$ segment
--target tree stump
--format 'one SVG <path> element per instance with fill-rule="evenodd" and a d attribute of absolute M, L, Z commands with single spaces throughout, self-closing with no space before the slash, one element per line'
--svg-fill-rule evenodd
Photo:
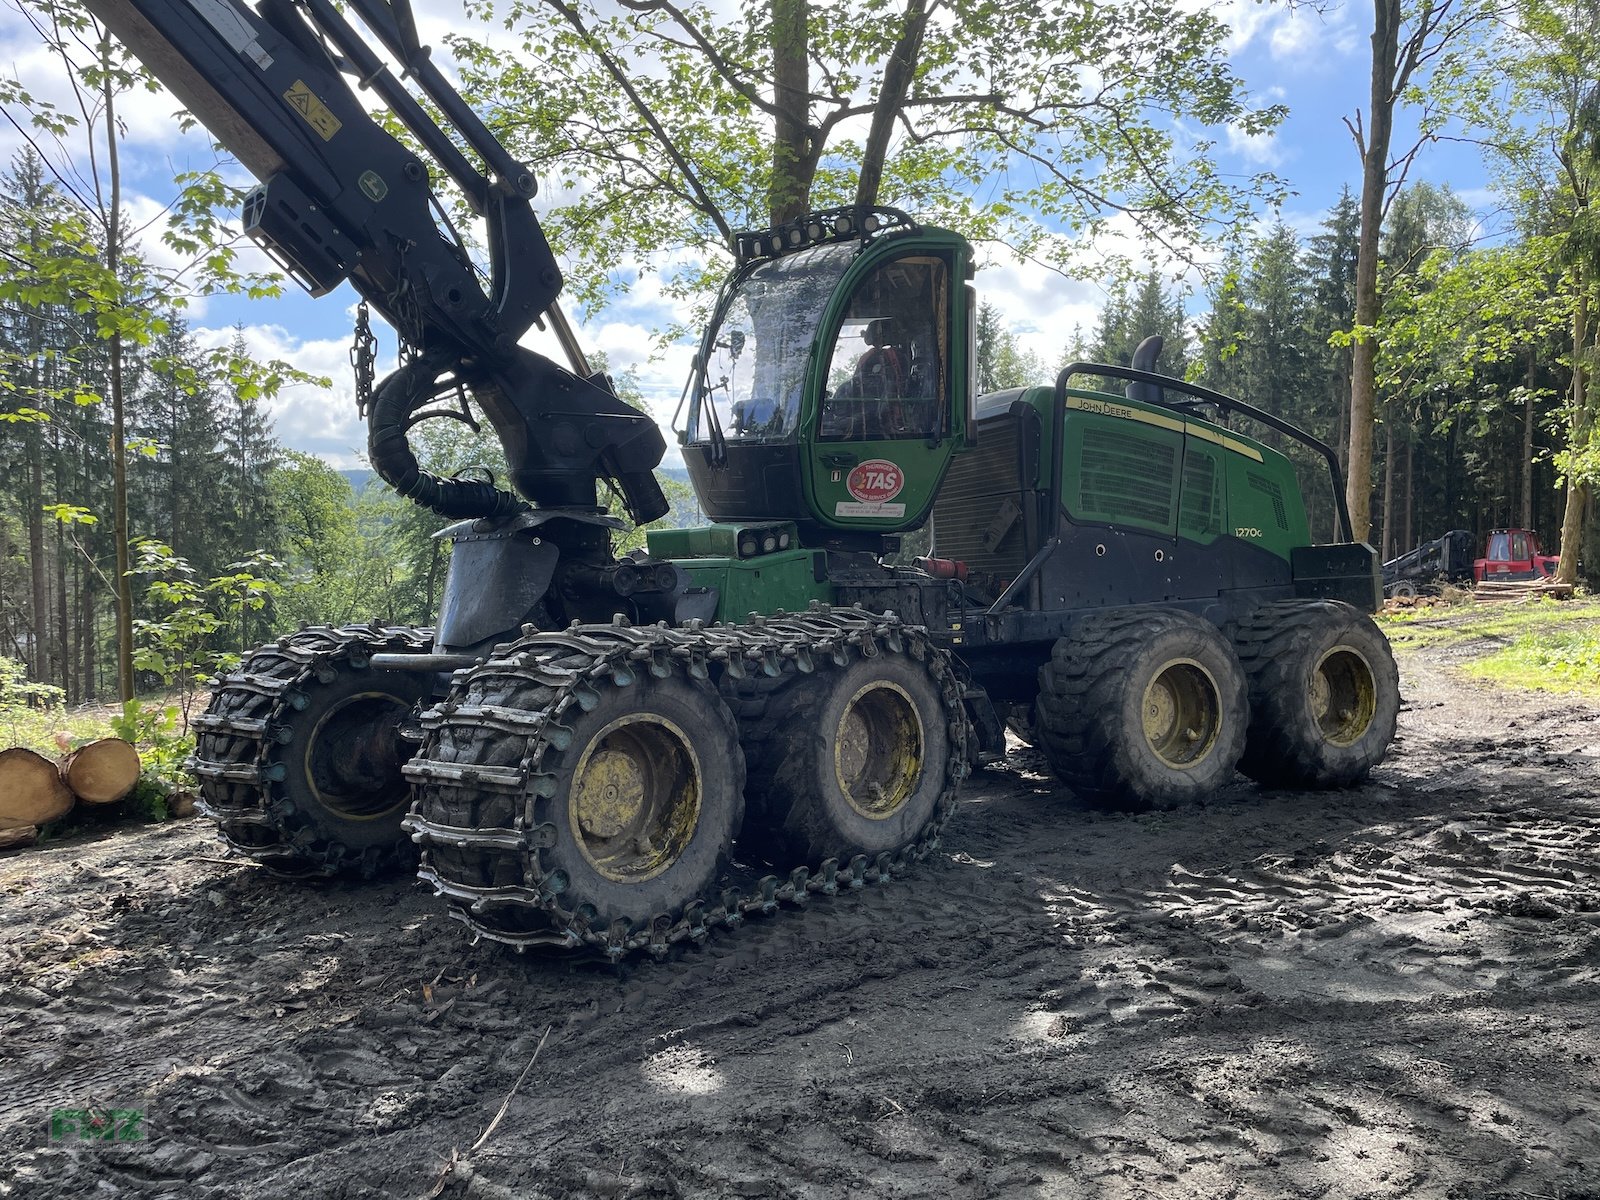
<path fill-rule="evenodd" d="M 0 828 L 43 825 L 63 816 L 73 808 L 74 797 L 58 772 L 56 764 L 23 746 L 0 751 Z"/>
<path fill-rule="evenodd" d="M 121 799 L 132 789 L 139 777 L 141 766 L 137 751 L 131 744 L 121 738 L 107 738 L 88 743 L 61 759 L 59 771 L 60 778 L 83 803 L 94 805 L 109 804 Z"/>

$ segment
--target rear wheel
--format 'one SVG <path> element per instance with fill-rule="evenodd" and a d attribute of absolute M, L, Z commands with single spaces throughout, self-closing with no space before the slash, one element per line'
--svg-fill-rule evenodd
<path fill-rule="evenodd" d="M 1058 777 L 1081 798 L 1099 804 L 1169 807 L 1206 797 L 1230 781 L 1243 746 L 1248 712 L 1244 677 L 1235 654 L 1218 629 L 1201 618 L 1177 610 L 1128 610 L 1085 616 L 1053 647 L 1051 661 L 1039 671 L 1038 728 L 1040 744 Z"/>
<path fill-rule="evenodd" d="M 953 762 L 952 722 L 959 732 L 966 723 L 959 696 L 948 701 L 926 662 L 885 650 L 870 658 L 858 658 L 844 667 L 821 667 L 813 674 L 798 677 L 771 701 L 768 716 L 745 736 L 750 775 L 742 850 L 784 868 L 833 857 L 874 856 L 916 843 L 923 830 L 952 805 L 962 771 Z"/>
<path fill-rule="evenodd" d="M 232 847 L 282 875 L 374 874 L 415 860 L 400 827 L 409 793 L 402 769 L 415 745 L 401 737 L 401 724 L 430 689 L 428 674 L 375 670 L 367 664 L 373 652 L 422 651 L 429 644 L 424 632 L 353 625 L 342 629 L 310 628 L 254 651 L 220 686 L 205 714 L 196 719 L 197 747 L 190 766 L 201 781 L 201 807 Z"/>
<path fill-rule="evenodd" d="M 1287 787 L 1339 787 L 1359 783 L 1385 756 L 1394 734 L 1399 706 L 1398 675 L 1388 641 L 1368 616 L 1346 603 L 1325 600 L 1283 602 L 1263 606 L 1236 627 L 1234 638 L 1249 685 L 1251 717 L 1241 771 L 1264 785 Z"/>

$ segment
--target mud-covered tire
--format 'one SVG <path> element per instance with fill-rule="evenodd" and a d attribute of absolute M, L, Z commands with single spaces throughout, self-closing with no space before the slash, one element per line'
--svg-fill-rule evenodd
<path fill-rule="evenodd" d="M 1393 737 L 1400 703 L 1397 671 L 1388 640 L 1367 615 L 1337 600 L 1279 602 L 1262 606 L 1234 628 L 1233 639 L 1248 681 L 1251 715 L 1240 771 L 1267 787 L 1332 788 L 1358 784 L 1385 756 Z"/>
<path fill-rule="evenodd" d="M 843 666 L 822 666 L 769 696 L 765 717 L 741 730 L 749 767 L 745 829 L 738 846 L 741 860 L 765 862 L 783 869 L 832 857 L 844 861 L 858 854 L 870 858 L 914 844 L 952 808 L 963 770 L 951 756 L 965 756 L 966 724 L 958 692 L 947 695 L 932 660 L 884 650 L 869 658 L 857 658 Z"/>
<path fill-rule="evenodd" d="M 368 877 L 414 864 L 416 855 L 401 828 L 410 793 L 401 769 L 416 745 L 400 736 L 400 725 L 430 690 L 428 674 L 377 670 L 368 665 L 372 653 L 426 652 L 431 642 L 427 631 L 374 626 L 305 629 L 254 651 L 222 680 L 205 713 L 196 720 L 197 746 L 189 767 L 200 781 L 199 809 L 216 823 L 223 839 L 233 848 L 279 874 L 296 877 L 350 874 Z"/>
<path fill-rule="evenodd" d="M 1086 615 L 1076 622 L 1071 634 L 1056 641 L 1050 661 L 1039 670 L 1038 741 L 1058 778 L 1083 801 L 1102 806 L 1168 808 L 1206 798 L 1231 781 L 1244 743 L 1248 713 L 1244 676 L 1232 647 L 1218 629 L 1203 619 L 1179 610 L 1138 609 Z"/>
<path fill-rule="evenodd" d="M 498 649 L 495 659 L 458 677 L 446 702 L 424 714 L 425 741 L 408 771 L 418 788 L 407 827 L 426 844 L 421 873 L 470 913 L 473 926 L 511 944 L 570 943 L 566 931 L 617 928 L 619 942 L 663 913 L 674 917 L 692 903 L 714 895 L 743 816 L 744 762 L 733 717 L 710 681 L 692 678 L 680 666 L 605 672 L 580 685 L 562 687 L 571 677 L 582 678 L 597 656 L 581 644 L 564 652 L 561 634 L 538 634 Z M 475 903 L 489 894 L 507 901 Z M 472 835 L 452 840 L 449 829 Z"/>

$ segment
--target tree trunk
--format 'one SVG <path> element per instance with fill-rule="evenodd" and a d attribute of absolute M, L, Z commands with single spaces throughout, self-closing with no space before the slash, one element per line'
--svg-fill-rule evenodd
<path fill-rule="evenodd" d="M 0 752 L 0 827 L 46 824 L 63 816 L 73 808 L 74 797 L 59 775 L 56 764 L 27 748 L 15 747 Z"/>
<path fill-rule="evenodd" d="M 123 372 L 123 346 L 120 333 L 113 332 L 109 340 L 109 381 L 112 398 L 113 537 L 115 542 L 117 629 L 117 671 L 119 699 L 125 702 L 134 698 L 133 647 L 133 604 L 129 554 L 129 523 L 127 490 L 125 404 Z M 100 46 L 102 62 L 107 68 L 102 86 L 107 134 L 107 164 L 110 186 L 109 210 L 106 215 L 107 242 L 106 251 L 108 275 L 120 285 L 120 199 L 121 185 L 113 72 L 109 68 L 111 60 L 111 45 L 108 33 Z"/>
<path fill-rule="evenodd" d="M 874 109 L 859 176 L 856 204 L 871 207 L 878 202 L 885 162 L 896 118 L 902 110 L 913 79 L 928 18 L 927 0 L 907 0 L 901 33 L 885 64 L 883 79 Z"/>
<path fill-rule="evenodd" d="M 774 133 L 772 184 L 769 195 L 770 216 L 773 226 L 804 216 L 809 208 L 811 173 L 806 164 L 810 161 L 808 29 L 806 0 L 773 0 L 771 14 L 771 46 L 773 58 L 774 99 L 777 110 Z"/>
<path fill-rule="evenodd" d="M 66 536 L 62 526 L 58 521 L 55 532 L 55 570 L 56 636 L 54 640 L 59 674 L 59 682 L 68 703 L 75 703 L 77 699 L 71 652 L 71 631 L 68 584 L 68 563 L 69 555 Z M 62 497 L 58 466 L 57 499 Z"/>
<path fill-rule="evenodd" d="M 1396 556 L 1394 541 L 1395 527 L 1393 520 L 1394 458 L 1393 422 L 1386 419 L 1385 426 L 1382 507 L 1382 520 L 1380 544 L 1381 548 L 1380 558 L 1387 560 Z"/>
<path fill-rule="evenodd" d="M 1535 529 L 1534 512 L 1533 461 L 1535 422 L 1534 388 L 1536 377 L 1536 361 L 1533 349 L 1530 345 L 1526 369 L 1521 466 L 1522 464 L 1521 528 Z"/>
<path fill-rule="evenodd" d="M 28 509 L 27 515 L 32 611 L 31 615 L 32 639 L 30 662 L 32 678 L 40 682 L 49 682 L 48 657 L 49 623 L 48 582 L 46 569 L 42 483 L 42 433 L 35 422 L 27 426 L 26 450 L 28 471 L 26 492 Z"/>
<path fill-rule="evenodd" d="M 1388 184 L 1389 155 L 1395 97 L 1393 87 L 1398 62 L 1401 9 L 1399 0 L 1374 0 L 1375 22 L 1372 38 L 1371 98 L 1366 137 L 1362 152 L 1362 182 L 1355 282 L 1355 325 L 1359 336 L 1352 349 L 1350 431 L 1347 498 L 1356 540 L 1369 540 L 1371 531 L 1371 475 L 1373 459 L 1374 405 L 1377 345 L 1374 339 L 1379 315 L 1378 262 L 1384 203 Z"/>
<path fill-rule="evenodd" d="M 1573 315 L 1573 332 L 1574 358 L 1572 385 L 1573 413 L 1568 450 L 1576 453 L 1588 444 L 1591 433 L 1583 356 L 1588 344 L 1587 278 L 1581 262 L 1573 268 L 1576 297 Z M 1559 562 L 1555 578 L 1558 583 L 1572 584 L 1576 582 L 1577 561 L 1581 550 L 1582 524 L 1588 496 L 1588 486 L 1568 472 L 1566 504 L 1562 526 Z"/>
<path fill-rule="evenodd" d="M 7 829 L 0 829 L 0 850 L 10 850 L 26 848 L 37 841 L 39 831 L 37 826 L 31 825 L 25 825 Z"/>
<path fill-rule="evenodd" d="M 89 743 L 63 758 L 59 768 L 60 777 L 73 794 L 87 804 L 108 804 L 119 800 L 131 790 L 139 777 L 141 766 L 137 751 L 131 744 L 121 738 L 106 738 Z"/>
<path fill-rule="evenodd" d="M 1406 439 L 1406 486 L 1402 542 L 1407 551 L 1418 544 L 1414 527 L 1414 515 L 1416 495 L 1415 466 L 1415 436 Z"/>

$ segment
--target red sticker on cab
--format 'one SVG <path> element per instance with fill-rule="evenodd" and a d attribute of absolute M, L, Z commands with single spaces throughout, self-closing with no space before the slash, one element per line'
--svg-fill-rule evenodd
<path fill-rule="evenodd" d="M 899 494 L 905 483 L 903 471 L 894 463 L 886 460 L 872 459 L 855 466 L 850 472 L 846 481 L 846 487 L 851 496 L 864 503 L 884 503 Z"/>

